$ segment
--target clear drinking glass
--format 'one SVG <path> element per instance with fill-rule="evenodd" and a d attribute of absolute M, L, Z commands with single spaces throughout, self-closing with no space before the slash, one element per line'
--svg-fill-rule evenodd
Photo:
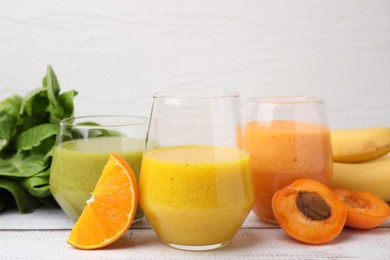
<path fill-rule="evenodd" d="M 332 179 L 332 154 L 330 136 L 324 103 L 321 98 L 309 97 L 256 97 L 249 99 L 247 105 L 248 109 L 245 130 L 245 137 L 251 161 L 255 190 L 255 202 L 253 208 L 254 213 L 262 220 L 269 222 L 276 222 L 272 210 L 271 202 L 274 193 L 279 189 L 291 183 L 297 179 L 305 177 L 317 180 L 329 186 Z"/>
<path fill-rule="evenodd" d="M 169 91 L 155 93 L 146 143 L 146 148 L 142 163 L 139 185 L 140 193 L 140 205 L 147 219 L 162 242 L 172 247 L 187 250 L 207 250 L 221 247 L 228 243 L 238 231 L 251 209 L 254 200 L 253 191 L 252 174 L 250 170 L 249 157 L 243 141 L 239 94 L 235 92 L 216 91 L 212 92 L 192 91 Z"/>
<path fill-rule="evenodd" d="M 145 139 L 148 122 L 148 118 L 138 116 L 106 115 L 104 116 L 88 116 L 76 117 L 65 119 L 60 122 L 60 127 L 55 146 L 50 176 L 50 189 L 53 196 L 65 213 L 76 222 L 93 191 L 111 152 L 115 152 L 123 156 L 130 165 L 138 180 L 145 143 Z M 143 216 L 142 211 L 138 208 L 134 221 L 140 220 Z"/>

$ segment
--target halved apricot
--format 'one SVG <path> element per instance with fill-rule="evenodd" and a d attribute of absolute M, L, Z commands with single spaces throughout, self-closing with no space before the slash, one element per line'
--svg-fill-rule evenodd
<path fill-rule="evenodd" d="M 345 206 L 327 186 L 314 180 L 306 178 L 302 178 L 297 180 L 291 184 L 279 190 L 274 194 L 272 202 L 272 207 L 274 215 L 282 229 L 289 235 L 299 241 L 311 244 L 323 244 L 332 240 L 338 236 L 345 225 L 347 214 Z"/>
<path fill-rule="evenodd" d="M 349 191 L 344 189 L 338 188 L 332 189 L 336 195 L 341 200 L 345 203 L 347 211 L 347 215 L 346 226 L 354 228 L 363 229 L 368 229 L 377 227 L 385 221 L 390 217 L 390 209 L 389 205 L 375 194 L 370 192 L 354 191 Z"/>

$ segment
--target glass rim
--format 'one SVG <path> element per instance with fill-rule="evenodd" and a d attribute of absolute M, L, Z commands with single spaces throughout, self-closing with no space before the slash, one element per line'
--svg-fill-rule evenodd
<path fill-rule="evenodd" d="M 258 96 L 256 97 L 252 97 L 248 99 L 250 102 L 259 103 L 280 104 L 322 104 L 324 101 L 324 99 L 320 97 L 312 96 Z"/>
<path fill-rule="evenodd" d="M 82 128 L 92 128 L 90 129 L 99 128 L 110 128 L 117 127 L 132 126 L 136 126 L 140 125 L 147 124 L 149 120 L 146 116 L 130 115 L 106 114 L 108 115 L 93 115 L 73 116 L 65 118 L 60 121 L 60 126 L 64 126 Z M 117 123 L 102 124 L 98 121 L 96 122 L 92 120 L 96 119 L 107 119 L 111 120 L 116 118 L 117 119 L 122 119 Z M 97 123 L 97 125 L 88 125 L 76 124 L 78 123 L 82 123 L 89 122 Z M 85 121 L 79 122 L 84 119 Z"/>
<path fill-rule="evenodd" d="M 187 90 L 169 90 L 156 92 L 153 94 L 153 98 L 179 99 L 200 99 L 221 98 L 235 98 L 240 97 L 240 96 L 239 92 L 235 91 L 223 90 L 203 90 L 189 89 Z"/>

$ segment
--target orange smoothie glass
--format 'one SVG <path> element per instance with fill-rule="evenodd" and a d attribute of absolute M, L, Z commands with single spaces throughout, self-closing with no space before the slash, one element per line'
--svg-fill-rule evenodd
<path fill-rule="evenodd" d="M 330 132 L 327 126 L 327 121 L 324 103 L 322 99 L 309 97 L 256 97 L 248 100 L 248 109 L 245 127 L 245 138 L 250 157 L 255 190 L 255 202 L 252 210 L 260 219 L 267 222 L 276 223 L 271 204 L 273 195 L 277 190 L 291 183 L 297 179 L 305 177 L 317 180 L 329 187 L 332 179 L 332 154 L 330 136 Z"/>
<path fill-rule="evenodd" d="M 251 210 L 254 199 L 252 176 L 250 168 L 249 155 L 245 149 L 240 108 L 240 102 L 238 93 L 221 91 L 169 91 L 155 94 L 146 143 L 145 153 L 142 161 L 139 185 L 140 197 L 140 204 L 147 219 L 162 242 L 167 245 L 178 249 L 196 251 L 215 249 L 226 245 L 235 235 Z"/>

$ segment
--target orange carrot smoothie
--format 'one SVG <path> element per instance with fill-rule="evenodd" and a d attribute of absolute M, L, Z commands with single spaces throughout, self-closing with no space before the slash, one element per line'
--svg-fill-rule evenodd
<path fill-rule="evenodd" d="M 329 129 L 321 125 L 303 122 L 275 120 L 273 121 L 255 121 L 247 123 L 245 132 L 245 136 L 250 157 L 255 191 L 255 202 L 253 208 L 254 213 L 261 219 L 268 222 L 276 222 L 272 210 L 271 202 L 274 193 L 279 189 L 291 183 L 295 180 L 304 177 L 314 179 L 323 183 L 329 187 L 332 177 L 332 155 Z"/>

